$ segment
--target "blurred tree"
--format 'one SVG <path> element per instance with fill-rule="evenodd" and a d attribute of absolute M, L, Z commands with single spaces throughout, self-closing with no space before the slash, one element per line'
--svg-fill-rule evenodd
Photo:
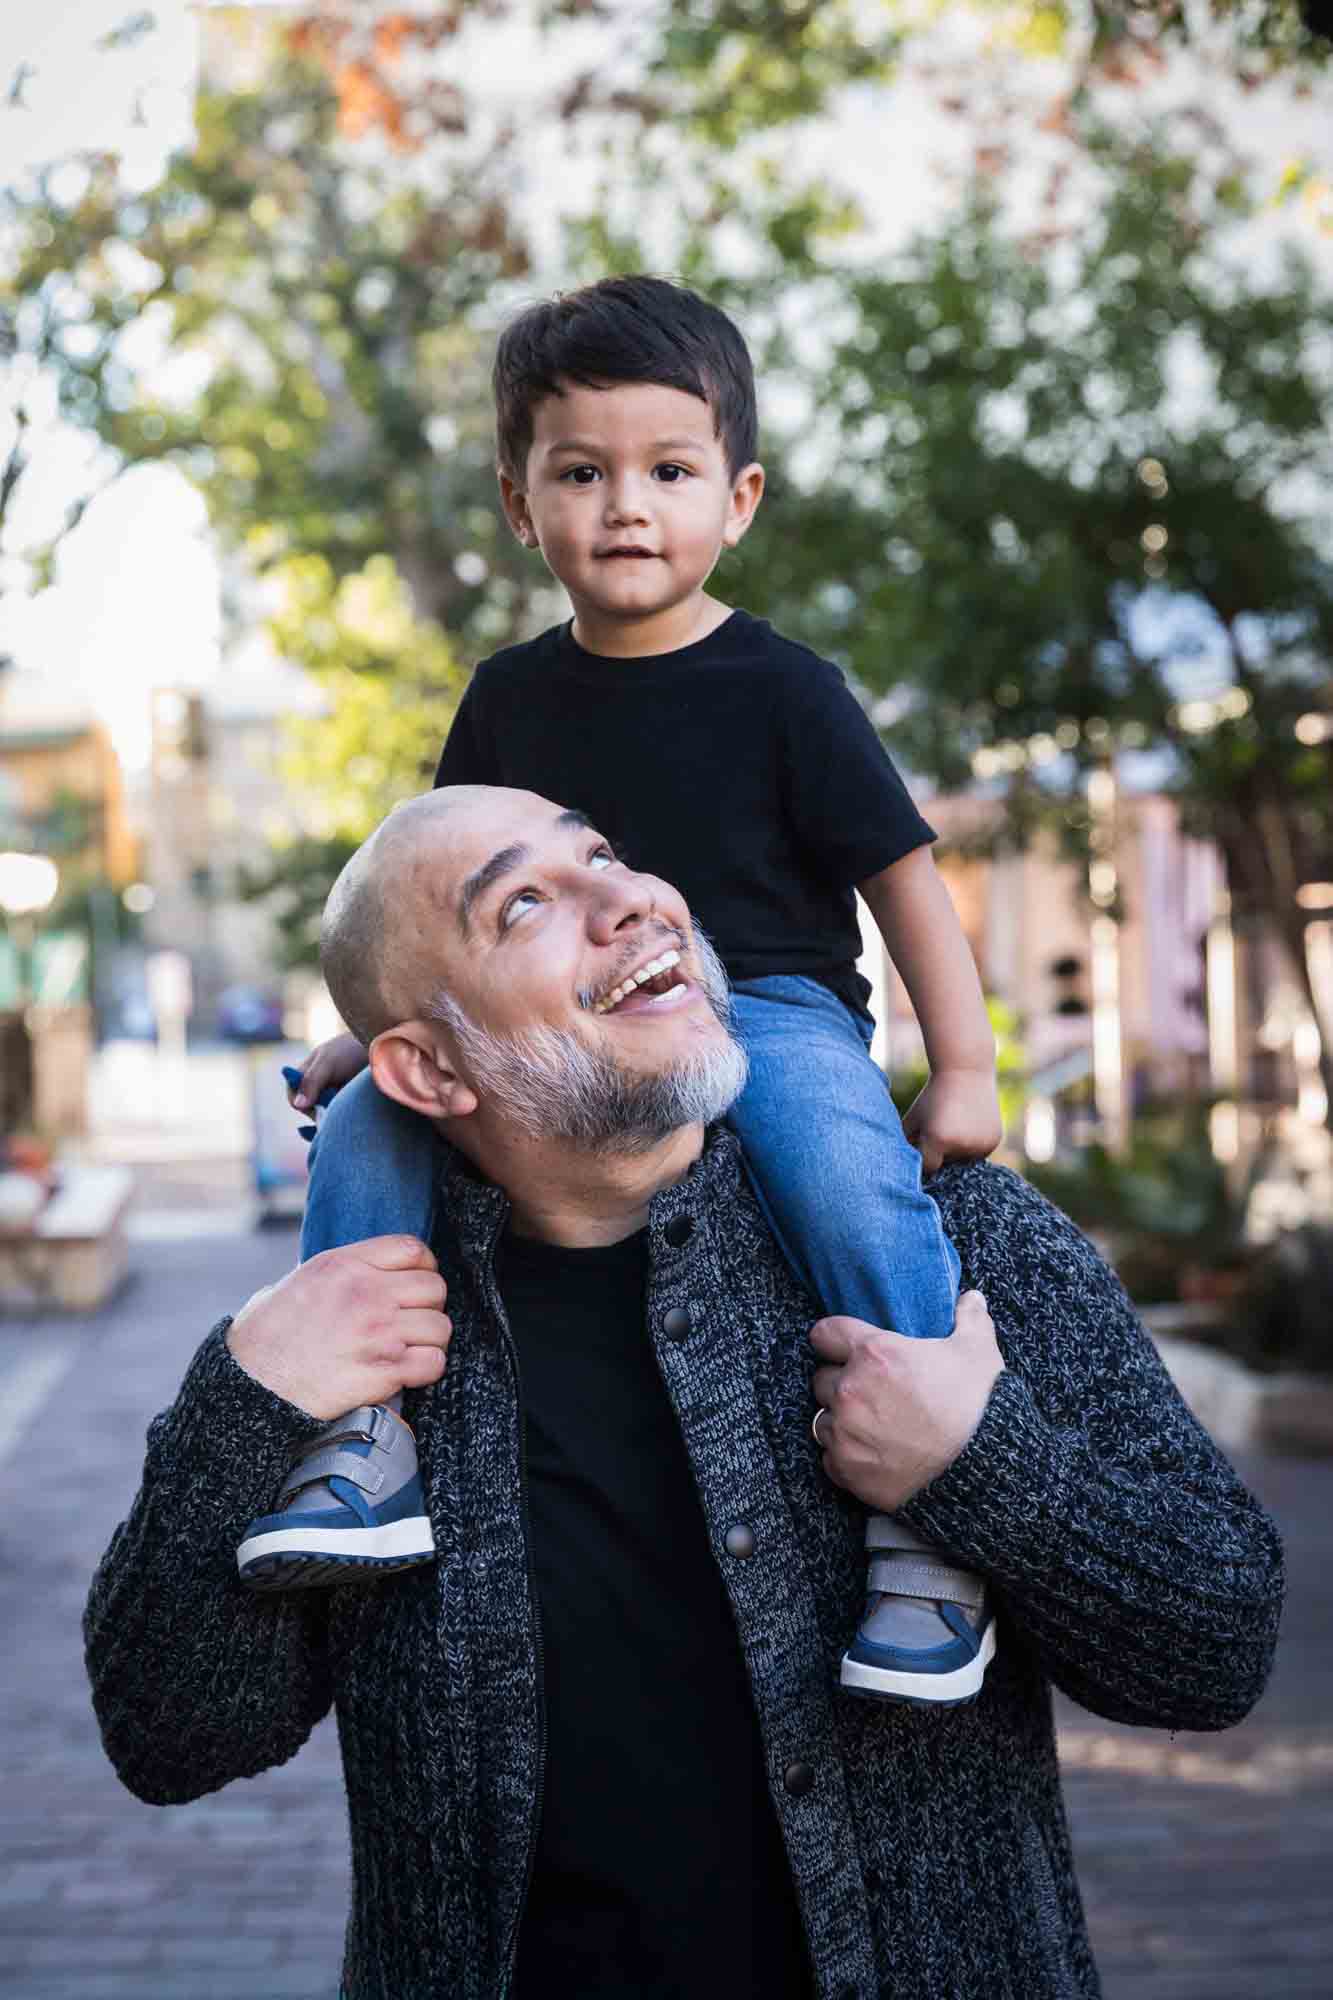
<path fill-rule="evenodd" d="M 246 897 L 267 902 L 276 925 L 282 959 L 291 966 L 315 960 L 323 902 L 333 878 L 391 803 L 427 788 L 466 676 L 440 626 L 416 617 L 406 586 L 389 556 L 372 557 L 362 570 L 339 578 L 325 556 L 306 552 L 281 564 L 282 610 L 271 622 L 272 638 L 286 657 L 301 657 L 327 696 L 327 714 L 290 724 L 286 776 L 316 804 L 314 832 L 275 843 L 268 866 L 244 870 L 241 886 Z"/>
<path fill-rule="evenodd" d="M 203 489 L 222 540 L 271 587 L 275 632 L 330 690 L 336 722 L 305 734 L 297 775 L 328 799 L 327 838 L 352 840 L 434 747 L 465 663 L 556 613 L 542 570 L 513 546 L 494 504 L 487 367 L 490 327 L 532 274 L 530 184 L 609 148 L 566 203 L 565 280 L 609 268 L 666 263 L 740 308 L 764 352 L 765 376 L 803 398 L 811 418 L 769 505 L 801 536 L 780 579 L 759 560 L 778 524 L 745 546 L 722 585 L 850 660 L 869 688 L 928 680 L 960 629 L 972 636 L 967 675 L 937 710 L 907 716 L 918 761 L 949 779 L 995 737 L 995 706 L 1015 708 L 1014 742 L 1042 733 L 1041 714 L 1085 732 L 1110 713 L 1171 746 L 1186 770 L 1245 754 L 1259 699 L 1239 678 L 1296 684 L 1245 656 L 1251 612 L 1286 663 L 1310 614 L 1295 528 L 1241 461 L 1309 476 L 1311 284 L 1246 293 L 1232 333 L 1226 304 L 1186 278 L 1220 205 L 1243 203 L 1243 186 L 1216 148 L 1193 177 L 1143 151 L 1106 169 L 1123 180 L 1095 244 L 1045 218 L 1046 238 L 1014 244 L 983 210 L 897 271 L 836 261 L 859 220 L 851 199 L 803 172 L 801 136 L 842 90 L 883 80 L 924 32 L 918 11 L 886 5 L 877 37 L 854 0 L 672 0 L 628 12 L 603 0 L 455 0 L 427 15 L 344 0 L 263 22 L 237 9 L 238 63 L 216 62 L 198 100 L 198 145 L 150 192 L 127 192 L 108 157 L 42 175 L 0 209 L 0 360 L 23 391 L 0 476 L 0 531 L 26 471 L 33 401 L 50 396 L 91 441 L 88 485 L 63 527 L 127 464 L 169 459 Z M 1084 149 L 1083 80 L 1140 81 L 1168 48 L 1210 46 L 1248 83 L 1320 62 L 1293 0 L 1208 7 L 977 3 L 992 42 L 1062 57 L 1049 126 Z M 1207 607 L 1239 654 L 1234 693 L 1251 704 L 1207 733 L 1179 721 L 1159 628 L 1134 622 L 1128 604 Z M 1232 438 L 1162 418 L 1162 365 L 1196 337 L 1225 376 L 1223 406 L 1246 420 Z M 551 37 L 552 65 L 525 111 L 513 110 L 481 58 L 517 22 Z M 1166 691 L 1142 713 L 1113 707 L 1107 662 L 1130 630 Z M 1180 576 L 1186 548 L 1240 559 L 1230 620 Z M 979 166 L 997 184 L 1004 167 L 965 70 L 946 66 L 935 85 L 978 130 Z M 370 649 L 356 623 L 366 593 L 397 608 Z M 903 582 L 926 565 L 932 606 L 909 601 Z M 589 26 L 621 36 L 616 62 L 596 36 L 577 54 Z M 1059 660 L 1062 698 L 1030 691 Z M 1070 302 L 1085 277 L 1092 287 L 1086 328 Z M 230 17 L 212 13 L 208 31 L 224 55 Z M 1190 537 L 1177 530 L 1184 490 L 1194 496 Z M 1138 538 L 1165 525 L 1161 549 Z"/>
<path fill-rule="evenodd" d="M 323 794 L 330 837 L 356 840 L 395 798 L 425 782 L 463 682 L 459 665 L 541 622 L 553 602 L 548 580 L 511 539 L 495 503 L 488 338 L 499 300 L 528 273 L 530 252 L 509 200 L 516 129 L 460 103 L 453 150 L 347 144 L 345 105 L 328 77 L 321 45 L 296 22 L 256 22 L 252 10 L 235 21 L 212 17 L 195 143 L 149 191 L 128 189 L 109 154 L 58 163 L 0 197 L 0 355 L 9 419 L 0 425 L 0 550 L 26 558 L 30 582 L 50 582 L 56 550 L 96 496 L 133 464 L 170 462 L 205 494 L 244 621 L 263 605 L 283 651 L 328 685 L 333 720 L 303 734 L 293 776 Z M 12 524 L 32 461 L 31 439 L 57 415 L 86 440 L 85 481 L 45 544 L 18 549 Z M 479 1 L 475 11 L 499 17 L 506 6 Z"/>
<path fill-rule="evenodd" d="M 1263 255 L 1216 200 L 1206 227 L 1189 166 L 1158 153 L 1125 152 L 1103 138 L 1102 167 L 1114 176 L 1114 196 L 1080 237 L 1048 246 L 1004 231 L 983 194 L 954 228 L 872 271 L 848 272 L 836 292 L 842 323 L 790 462 L 801 474 L 778 482 L 759 529 L 731 559 L 730 591 L 844 662 L 874 697 L 906 761 L 950 788 L 990 779 L 1007 786 L 1012 826 L 1021 837 L 1042 819 L 1087 846 L 1086 775 L 1118 750 L 1156 756 L 1151 775 L 1182 802 L 1187 827 L 1221 846 L 1238 910 L 1270 920 L 1323 1030 L 1325 1076 L 1333 1106 L 1333 995 L 1315 990 L 1304 940 L 1321 884 L 1333 883 L 1333 555 L 1328 528 L 1333 446 L 1326 419 L 1333 382 L 1333 299 L 1297 253 Z"/>
<path fill-rule="evenodd" d="M 317 552 L 343 575 L 377 554 L 392 554 L 421 614 L 466 635 L 476 618 L 505 626 L 527 572 L 505 569 L 493 511 L 484 505 L 492 463 L 483 338 L 469 327 L 469 314 L 527 268 L 527 253 L 482 172 L 429 191 L 334 143 L 337 102 L 314 64 L 278 51 L 257 87 L 200 91 L 197 146 L 149 193 L 127 193 L 109 156 L 85 159 L 76 199 L 66 174 L 41 174 L 30 197 L 9 195 L 6 219 L 10 254 L 1 298 L 10 350 L 55 385 L 63 413 L 100 439 L 118 465 L 171 460 L 204 490 L 216 529 L 261 573 L 297 554 Z"/>

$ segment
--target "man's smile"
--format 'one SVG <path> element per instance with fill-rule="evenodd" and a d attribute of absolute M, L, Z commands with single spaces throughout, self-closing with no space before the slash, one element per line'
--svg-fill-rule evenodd
<path fill-rule="evenodd" d="M 646 1006 L 684 998 L 689 990 L 689 983 L 679 970 L 682 955 L 679 949 L 672 947 L 644 961 L 592 1004 L 591 1011 L 598 1015 L 620 1010 L 637 998 Z"/>

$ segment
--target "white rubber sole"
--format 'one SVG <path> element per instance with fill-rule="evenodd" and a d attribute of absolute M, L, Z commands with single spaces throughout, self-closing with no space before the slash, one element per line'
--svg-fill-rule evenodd
<path fill-rule="evenodd" d="M 922 1703 L 955 1703 L 971 1699 L 980 1691 L 986 1670 L 996 1651 L 995 1623 L 993 1619 L 984 1633 L 976 1657 L 964 1666 L 946 1674 L 915 1673 L 876 1667 L 853 1660 L 849 1655 L 844 1655 L 840 1671 L 840 1684 L 852 1691 L 883 1698 Z"/>
<path fill-rule="evenodd" d="M 237 1549 L 238 1568 L 243 1572 L 254 1561 L 283 1555 L 340 1557 L 365 1561 L 379 1561 L 434 1554 L 435 1547 L 429 1521 L 423 1516 L 403 1519 L 374 1528 L 331 1530 L 290 1529 L 273 1530 L 244 1541 Z"/>

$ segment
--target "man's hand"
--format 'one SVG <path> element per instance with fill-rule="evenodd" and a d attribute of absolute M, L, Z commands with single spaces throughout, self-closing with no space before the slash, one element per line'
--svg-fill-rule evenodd
<path fill-rule="evenodd" d="M 942 1069 L 934 1073 L 914 1100 L 903 1118 L 903 1132 L 921 1154 L 924 1174 L 932 1174 L 949 1161 L 986 1158 L 999 1144 L 1004 1134 L 994 1070 Z"/>
<path fill-rule="evenodd" d="M 974 1291 L 961 1296 L 953 1334 L 945 1339 L 911 1339 L 852 1318 L 832 1317 L 817 1322 L 809 1337 L 825 1363 L 814 1374 L 818 1437 L 828 1477 L 874 1510 L 892 1514 L 953 1462 L 974 1433 L 1003 1364 L 983 1295 Z"/>
<path fill-rule="evenodd" d="M 233 1357 L 249 1374 L 280 1397 L 319 1418 L 331 1419 L 362 1405 L 380 1403 L 404 1388 L 425 1387 L 441 1377 L 453 1325 L 443 1310 L 447 1289 L 430 1249 L 416 1238 L 396 1235 L 379 1237 L 320 1253 L 256 1295 L 236 1315 L 226 1337 Z"/>
<path fill-rule="evenodd" d="M 296 1110 L 312 1111 L 327 1088 L 339 1089 L 367 1065 L 368 1057 L 365 1047 L 351 1033 L 343 1033 L 317 1045 L 306 1059 L 301 1069 L 300 1082 L 288 1089 L 289 1101 Z"/>

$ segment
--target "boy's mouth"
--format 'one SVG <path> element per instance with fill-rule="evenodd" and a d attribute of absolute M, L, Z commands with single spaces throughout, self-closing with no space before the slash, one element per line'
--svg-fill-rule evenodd
<path fill-rule="evenodd" d="M 598 559 L 605 560 L 620 558 L 645 559 L 654 559 L 658 553 L 645 547 L 628 545 L 615 547 L 598 552 Z"/>

